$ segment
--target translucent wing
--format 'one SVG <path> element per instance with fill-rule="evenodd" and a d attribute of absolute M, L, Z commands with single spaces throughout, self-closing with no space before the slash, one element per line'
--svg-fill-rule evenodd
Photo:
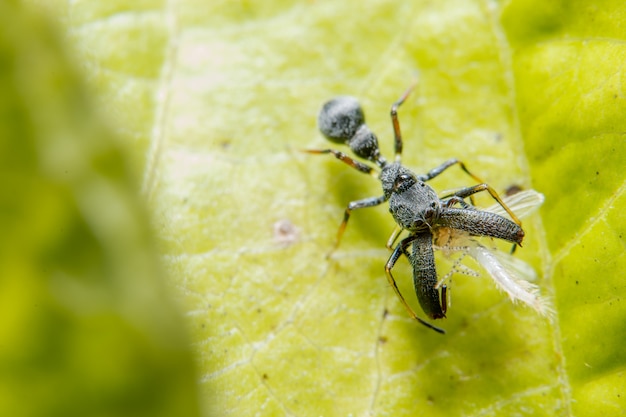
<path fill-rule="evenodd" d="M 544 201 L 544 195 L 534 190 L 530 189 L 521 191 L 514 194 L 502 197 L 503 202 L 515 213 L 518 218 L 524 218 L 531 214 L 539 208 Z M 500 204 L 495 203 L 487 208 L 480 208 L 480 210 L 494 213 L 508 218 L 509 217 L 507 213 Z M 442 193 L 441 194 L 449 197 L 460 189 L 453 189 L 451 190 L 447 190 Z"/>
<path fill-rule="evenodd" d="M 503 262 L 502 252 L 482 246 L 473 239 L 471 243 L 468 247 L 468 252 L 489 274 L 498 288 L 507 293 L 513 302 L 521 301 L 536 310 L 539 314 L 549 316 L 553 313 L 550 305 L 547 300 L 541 297 L 538 286 L 528 281 L 536 277 L 535 271 L 527 264 L 520 260 L 510 256 L 507 262 Z M 523 264 L 523 268 L 512 269 L 510 259 L 516 259 L 515 264 Z"/>
<path fill-rule="evenodd" d="M 530 282 L 536 280 L 536 273 L 531 266 L 507 253 L 483 245 L 466 232 L 448 228 L 438 228 L 435 233 L 435 244 L 447 257 L 456 252 L 461 252 L 463 256 L 468 255 L 477 261 L 488 273 L 498 288 L 507 293 L 513 302 L 519 301 L 531 307 L 543 315 L 552 315 L 552 310 L 549 303 L 540 296 L 538 287 Z M 504 203 L 520 218 L 527 216 L 539 208 L 544 200 L 543 195 L 533 190 L 527 190 L 503 198 Z M 507 217 L 506 212 L 498 203 L 484 210 Z"/>
<path fill-rule="evenodd" d="M 524 190 L 512 195 L 503 197 L 502 200 L 520 219 L 528 216 L 538 209 L 544 201 L 544 195 L 534 190 Z M 508 217 L 506 211 L 497 203 L 483 210 L 500 215 L 504 217 Z"/>

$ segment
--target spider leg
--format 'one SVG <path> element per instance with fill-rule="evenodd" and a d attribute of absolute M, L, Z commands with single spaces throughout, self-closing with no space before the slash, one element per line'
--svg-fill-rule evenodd
<path fill-rule="evenodd" d="M 376 176 L 377 174 L 375 170 L 371 167 L 361 162 L 355 160 L 344 153 L 340 151 L 332 149 L 326 149 L 320 150 L 310 149 L 312 150 L 307 149 L 302 151 L 311 154 L 331 154 L 341 161 L 354 168 L 361 172 L 372 175 Z"/>
<path fill-rule="evenodd" d="M 451 197 L 452 198 L 456 197 L 462 199 L 482 191 L 487 191 L 496 202 L 508 213 L 511 218 L 517 225 L 521 227 L 521 222 L 518 218 L 506 204 L 502 200 L 497 193 L 492 187 L 485 183 L 482 183 L 477 185 L 469 187 L 464 188 L 453 193 L 452 195 L 443 198 Z"/>
<path fill-rule="evenodd" d="M 390 112 L 393 127 L 394 135 L 395 154 L 395 158 L 396 162 L 400 162 L 402 152 L 403 144 L 399 121 L 397 112 L 399 107 L 405 102 L 411 92 L 412 92 L 416 85 L 416 83 L 409 87 L 397 101 L 393 103 Z"/>
<path fill-rule="evenodd" d="M 467 174 L 478 182 L 483 183 L 481 179 L 469 171 L 464 163 L 456 158 L 453 158 L 446 161 L 437 167 L 431 170 L 426 174 L 419 176 L 419 179 L 423 181 L 428 181 L 436 177 L 452 166 L 455 165 L 459 165 L 462 170 Z"/>
<path fill-rule="evenodd" d="M 334 251 L 338 248 L 339 245 L 346 228 L 352 211 L 357 209 L 377 206 L 385 202 L 386 200 L 385 196 L 381 196 L 379 197 L 372 197 L 356 201 L 350 202 L 344 212 L 344 216 L 343 220 L 340 225 L 338 230 L 335 243 L 333 247 L 326 257 L 330 257 Z"/>

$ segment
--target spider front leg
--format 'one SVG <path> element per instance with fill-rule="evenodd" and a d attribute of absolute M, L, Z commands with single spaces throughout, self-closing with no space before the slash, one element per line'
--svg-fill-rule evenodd
<path fill-rule="evenodd" d="M 402 254 L 408 255 L 407 248 L 416 241 L 418 241 L 417 245 L 421 248 L 424 242 L 424 235 L 426 235 L 430 241 L 431 256 L 432 254 L 432 235 L 427 233 L 419 235 L 411 235 L 402 240 L 395 248 L 385 266 L 385 270 L 388 281 L 399 299 L 406 309 L 411 317 L 426 326 L 444 335 L 445 331 L 429 323 L 417 316 L 411 307 L 410 307 L 401 293 L 391 272 L 397 261 Z M 429 274 L 434 273 L 434 284 L 429 291 L 416 284 L 416 293 L 422 307 L 428 315 L 434 318 L 444 317 L 435 313 L 438 317 L 434 317 L 430 309 L 427 311 L 422 300 L 425 297 L 431 299 L 425 304 L 429 304 L 434 301 L 434 297 L 436 297 L 436 303 L 439 304 L 439 297 L 438 292 L 433 288 L 436 283 L 436 271 L 434 271 L 434 254 L 431 264 L 425 269 L 430 269 Z M 409 258 L 414 268 L 414 274 L 416 269 L 415 255 L 407 258 Z M 418 262 L 423 260 L 420 254 Z M 441 311 L 440 305 L 438 310 Z"/>
<path fill-rule="evenodd" d="M 467 187 L 449 195 L 442 197 L 446 199 L 450 198 L 449 203 L 451 205 L 457 203 L 461 204 L 463 206 L 459 199 L 469 197 L 478 192 L 487 191 L 496 202 L 508 213 L 511 218 L 517 225 L 521 226 L 521 222 L 517 217 L 502 200 L 494 189 L 472 173 L 467 168 L 463 162 L 454 158 L 445 162 L 439 166 L 433 169 L 426 174 L 418 177 L 421 181 L 429 181 L 442 173 L 447 169 L 454 165 L 459 165 L 464 172 L 481 184 L 470 187 Z"/>
<path fill-rule="evenodd" d="M 436 177 L 452 166 L 455 165 L 459 165 L 462 170 L 468 175 L 478 182 L 483 183 L 481 179 L 469 171 L 463 162 L 455 158 L 453 158 L 446 161 L 439 166 L 431 170 L 426 174 L 418 177 L 420 180 L 425 182 L 430 180 Z"/>

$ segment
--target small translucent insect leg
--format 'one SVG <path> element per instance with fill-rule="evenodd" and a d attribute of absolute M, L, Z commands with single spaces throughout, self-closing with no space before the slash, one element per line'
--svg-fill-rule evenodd
<path fill-rule="evenodd" d="M 348 156 L 343 152 L 332 149 L 325 149 L 323 150 L 302 150 L 304 152 L 312 154 L 331 154 L 341 161 L 354 168 L 361 172 L 375 176 L 378 175 L 373 168 L 365 164 L 355 160 Z"/>
<path fill-rule="evenodd" d="M 459 204 L 462 207 L 466 209 L 471 209 L 474 207 L 473 206 L 469 204 L 462 198 L 458 196 L 453 195 L 453 196 L 444 200 L 442 204 L 447 207 L 451 207 L 455 204 Z"/>
<path fill-rule="evenodd" d="M 409 87 L 397 101 L 393 103 L 390 112 L 393 128 L 394 133 L 395 155 L 395 159 L 398 163 L 400 161 L 402 152 L 403 145 L 399 121 L 397 112 L 399 107 L 405 102 L 407 98 L 414 89 L 416 87 L 416 83 L 415 83 Z"/>
<path fill-rule="evenodd" d="M 477 185 L 461 189 L 457 191 L 449 197 L 456 197 L 465 198 L 479 192 L 488 191 L 491 196 L 508 214 L 515 223 L 519 226 L 521 226 L 521 222 L 518 218 L 506 204 L 502 200 L 494 189 L 486 183 L 482 183 Z"/>
<path fill-rule="evenodd" d="M 394 230 L 388 240 L 386 244 L 386 248 L 391 249 L 392 249 L 395 242 L 404 229 L 398 225 L 397 224 Z"/>
<path fill-rule="evenodd" d="M 402 254 L 407 254 L 407 249 L 419 235 L 411 235 L 400 242 L 395 248 L 385 266 L 385 270 L 388 281 L 399 299 L 406 309 L 411 317 L 427 327 L 445 335 L 445 331 L 429 323 L 417 316 L 413 309 L 408 304 L 401 293 L 393 277 L 391 271 L 397 261 Z"/>
<path fill-rule="evenodd" d="M 441 284 L 441 307 L 444 314 L 444 316 L 447 312 L 447 305 L 448 307 L 447 299 L 447 287 L 444 283 L 442 286 Z"/>
<path fill-rule="evenodd" d="M 339 227 L 337 234 L 336 241 L 331 251 L 327 254 L 327 258 L 331 256 L 334 251 L 336 250 L 340 243 L 342 237 L 345 231 L 350 215 L 352 211 L 357 209 L 371 207 L 384 203 L 387 199 L 383 196 L 378 197 L 372 197 L 356 201 L 350 202 L 345 210 L 343 220 Z"/>

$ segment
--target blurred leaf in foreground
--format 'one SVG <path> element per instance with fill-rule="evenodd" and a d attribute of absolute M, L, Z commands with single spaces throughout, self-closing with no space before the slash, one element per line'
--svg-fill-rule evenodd
<path fill-rule="evenodd" d="M 110 135 L 99 123 L 90 108 L 90 102 L 62 51 L 57 33 L 44 21 L 13 2 L 0 2 L 0 228 L 0 416 L 194 416 L 199 412 L 191 356 L 177 311 L 166 295 L 145 217 L 129 177 L 124 158 Z"/>

